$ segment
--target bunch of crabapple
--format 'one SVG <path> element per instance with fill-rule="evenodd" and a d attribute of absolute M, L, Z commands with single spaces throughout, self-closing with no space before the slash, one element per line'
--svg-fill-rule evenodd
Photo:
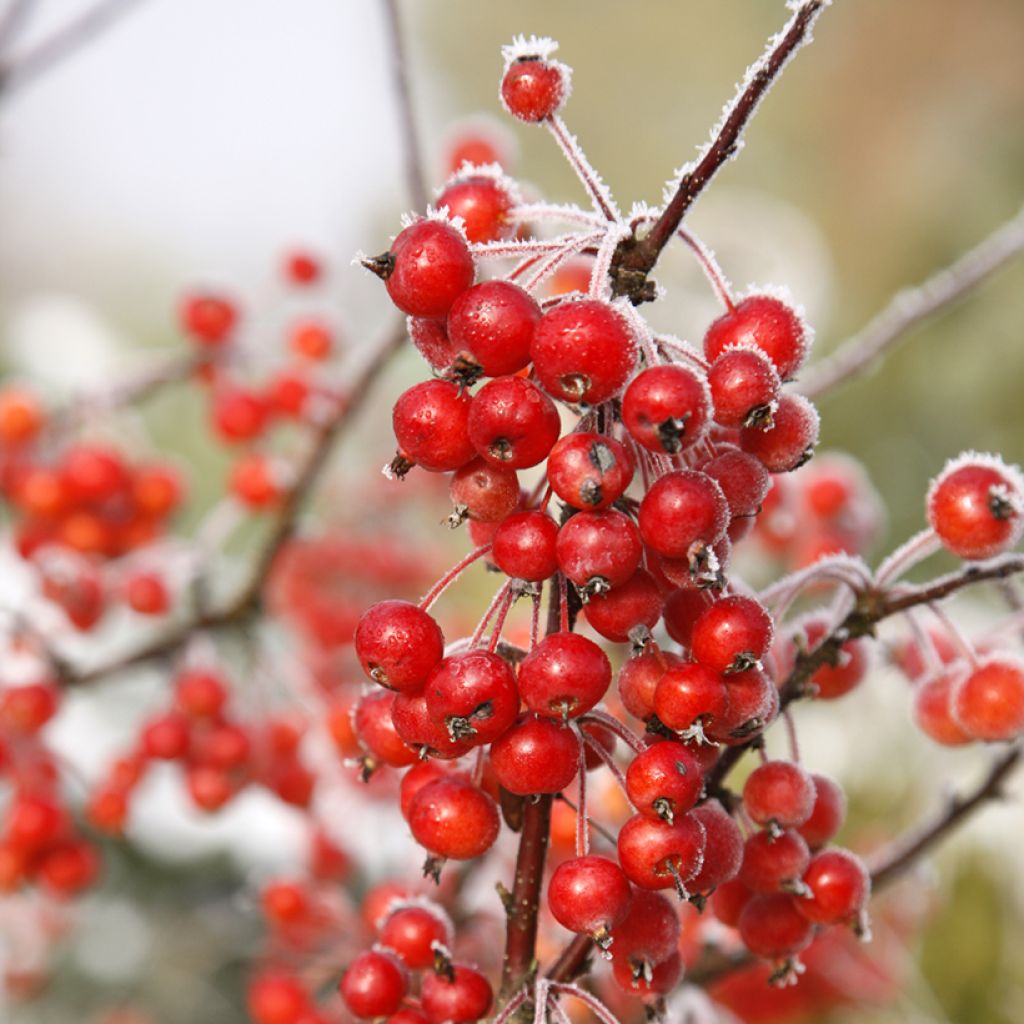
<path fill-rule="evenodd" d="M 869 894 L 866 870 L 852 853 L 825 847 L 843 820 L 843 798 L 835 784 L 788 761 L 768 761 L 752 776 L 739 806 L 716 798 L 705 783 L 723 748 L 751 743 L 779 713 L 779 691 L 768 669 L 774 636 L 773 616 L 730 572 L 731 547 L 752 529 L 775 476 L 803 466 L 817 441 L 818 417 L 810 402 L 786 387 L 806 358 L 810 334 L 795 308 L 774 294 L 755 292 L 734 303 L 706 329 L 702 353 L 654 334 L 624 300 L 612 300 L 595 268 L 584 292 L 544 293 L 558 260 L 537 274 L 528 214 L 516 187 L 495 169 L 464 165 L 438 195 L 438 212 L 410 220 L 385 253 L 364 263 L 384 281 L 390 300 L 408 317 L 409 336 L 435 374 L 398 397 L 392 413 L 397 452 L 388 472 L 402 478 L 414 468 L 450 475 L 453 527 L 467 521 L 474 550 L 418 603 L 385 600 L 367 610 L 355 631 L 356 654 L 369 678 L 383 688 L 366 694 L 356 709 L 356 733 L 376 762 L 408 768 L 400 789 L 403 814 L 435 873 L 444 859 L 471 860 L 490 850 L 501 830 L 501 813 L 489 787 L 526 800 L 564 791 L 578 778 L 582 805 L 587 759 L 618 772 L 633 812 L 618 831 L 614 857 L 591 854 L 584 824 L 575 856 L 561 863 L 550 879 L 547 904 L 557 922 L 601 946 L 626 992 L 651 997 L 669 992 L 681 977 L 678 912 L 662 889 L 701 905 L 713 893 L 719 918 L 737 926 L 751 953 L 787 964 L 823 925 L 858 922 Z M 509 113 L 526 122 L 552 122 L 568 93 L 568 70 L 525 42 L 510 54 L 501 94 Z M 484 557 L 507 579 L 473 638 L 447 644 L 432 604 L 467 564 Z M 520 652 L 501 643 L 503 619 L 516 596 L 531 595 L 536 610 L 545 585 L 553 596 L 549 630 Z M 601 645 L 572 630 L 578 609 L 597 635 L 632 652 L 618 672 L 618 700 L 642 731 L 598 708 L 613 684 L 612 664 Z M 398 972 L 382 952 L 367 954 L 399 991 Z M 352 967 L 341 989 L 356 1016 L 379 1016 L 346 994 Z M 630 749 L 624 774 L 611 754 L 618 738 Z M 654 642 L 652 631 L 660 620 L 677 649 Z M 525 256 L 510 269 L 499 260 L 517 254 L 517 239 Z M 472 753 L 476 768 L 460 765 Z"/>

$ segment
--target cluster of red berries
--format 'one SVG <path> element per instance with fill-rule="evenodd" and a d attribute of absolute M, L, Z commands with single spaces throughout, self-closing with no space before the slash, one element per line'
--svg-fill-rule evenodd
<path fill-rule="evenodd" d="M 182 669 L 175 678 L 173 707 L 145 723 L 140 732 L 138 749 L 115 762 L 106 780 L 93 791 L 87 811 L 90 822 L 102 831 L 119 834 L 127 818 L 131 795 L 153 761 L 181 763 L 188 792 L 195 807 L 208 813 L 220 809 L 247 785 L 260 784 L 286 802 L 302 809 L 310 805 L 316 777 L 303 765 L 299 752 L 304 728 L 286 716 L 269 717 L 261 723 L 246 724 L 231 716 L 228 708 L 230 689 L 224 676 L 217 670 L 197 667 Z"/>

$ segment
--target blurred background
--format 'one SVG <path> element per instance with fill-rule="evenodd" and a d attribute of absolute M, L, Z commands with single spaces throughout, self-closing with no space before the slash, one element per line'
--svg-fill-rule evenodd
<path fill-rule="evenodd" d="M 196 284 L 226 286 L 243 298 L 247 346 L 270 359 L 290 307 L 277 275 L 282 252 L 299 245 L 321 253 L 333 273 L 316 299 L 352 348 L 370 339 L 388 317 L 383 293 L 351 261 L 355 252 L 383 250 L 410 202 L 404 187 L 382 9 L 368 0 L 138 0 L 122 20 L 45 75 L 0 94 L 0 358 L 5 378 L 31 380 L 54 399 L 101 385 L 179 343 L 174 311 L 182 291 Z M 698 203 L 688 223 L 712 247 L 735 285 L 785 283 L 806 307 L 821 355 L 865 322 L 895 290 L 923 279 L 1013 215 L 1024 197 L 1024 6 L 1017 0 L 861 0 L 835 3 L 755 118 L 742 152 Z M 663 183 L 702 143 L 745 68 L 787 16 L 783 3 L 764 0 L 649 0 L 637 6 L 598 0 L 485 4 L 462 0 L 402 3 L 417 118 L 435 185 L 443 179 L 442 153 L 453 123 L 479 113 L 499 117 L 500 46 L 517 33 L 553 36 L 575 79 L 565 118 L 622 205 L 659 201 Z M 923 525 L 923 492 L 945 460 L 966 448 L 1000 451 L 1012 462 L 1024 462 L 1024 262 L 1018 260 L 947 314 L 917 329 L 878 372 L 821 401 L 823 446 L 856 453 L 890 507 L 884 551 Z M 39 1024 L 87 1019 L 113 991 L 158 1008 L 158 1021 L 234 1021 L 239 966 L 221 952 L 243 942 L 245 915 L 213 912 L 252 859 L 223 827 L 199 852 L 214 859 L 203 876 L 148 853 L 125 853 L 51 984 L 11 1019 Z M 1010 1024 L 1024 1019 L 1024 900 L 1015 850 L 1024 833 L 1018 806 L 990 811 L 942 858 L 936 911 L 922 935 L 911 982 L 894 1011 L 856 1011 L 850 1020 Z M 863 704 L 877 726 L 840 739 L 821 715 L 822 742 L 807 740 L 807 760 L 848 779 L 860 819 L 884 831 L 936 802 L 943 783 L 977 767 L 969 754 L 932 751 L 918 734 L 908 738 L 902 684 L 882 674 Z M 152 403 L 131 443 L 160 446 L 196 469 L 196 499 L 217 493 L 226 463 L 207 443 L 195 398 L 177 391 Z M 681 249 L 666 256 L 656 275 L 668 296 L 650 316 L 662 328 L 697 342 L 716 309 L 695 266 Z M 388 456 L 388 397 L 423 373 L 414 353 L 405 353 L 382 382 L 359 436 L 339 454 L 338 480 L 373 471 Z M 579 188 L 544 131 L 508 124 L 520 152 L 512 172 L 554 201 L 580 200 Z M 40 0 L 17 48 L 27 49 L 88 4 L 83 0 Z M 272 824 L 248 846 L 276 843 L 287 858 L 287 822 L 255 816 Z M 347 491 L 337 483 L 319 509 L 329 522 Z"/>

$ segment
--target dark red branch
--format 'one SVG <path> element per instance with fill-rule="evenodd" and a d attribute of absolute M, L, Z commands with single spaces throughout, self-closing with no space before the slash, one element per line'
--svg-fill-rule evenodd
<path fill-rule="evenodd" d="M 646 279 L 655 266 L 662 251 L 674 235 L 688 210 L 720 169 L 736 153 L 741 135 L 764 95 L 792 56 L 806 40 L 810 29 L 828 0 L 808 0 L 799 9 L 736 101 L 711 144 L 695 166 L 683 175 L 673 196 L 658 219 L 642 239 L 631 237 L 624 241 L 613 263 L 611 274 L 615 294 L 627 296 L 636 304 L 653 299 L 653 291 Z"/>

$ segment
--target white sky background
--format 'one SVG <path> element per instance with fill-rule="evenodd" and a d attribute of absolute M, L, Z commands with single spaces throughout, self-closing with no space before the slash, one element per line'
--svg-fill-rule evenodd
<path fill-rule="evenodd" d="M 156 325 L 182 286 L 197 280 L 225 281 L 252 292 L 274 278 L 282 252 L 294 244 L 311 244 L 331 258 L 344 298 L 367 304 L 367 291 L 354 286 L 348 264 L 354 251 L 380 244 L 380 229 L 373 216 L 410 205 L 404 194 L 381 4 L 358 0 L 140 0 L 128 15 L 71 57 L 0 104 L 0 304 L 9 321 L 20 305 L 45 293 L 71 293 L 132 328 Z M 29 44 L 89 5 L 90 0 L 36 0 L 38 9 L 20 45 Z"/>

